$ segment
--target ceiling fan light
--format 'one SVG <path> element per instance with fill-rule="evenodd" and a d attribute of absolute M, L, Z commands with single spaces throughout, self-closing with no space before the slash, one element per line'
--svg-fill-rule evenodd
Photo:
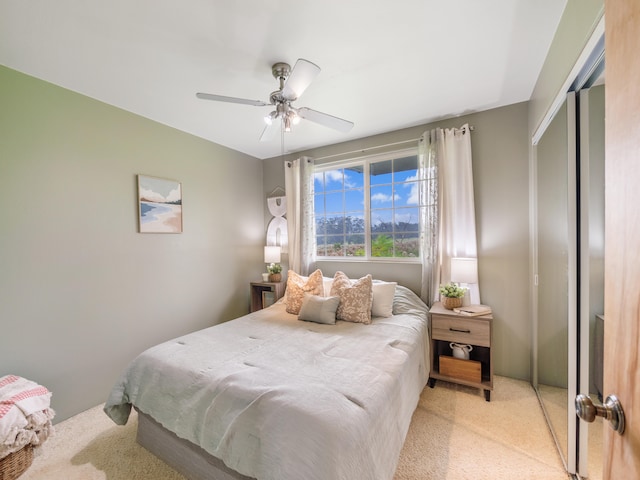
<path fill-rule="evenodd" d="M 290 132 L 291 130 L 291 121 L 288 115 L 284 119 L 284 131 L 286 132 Z"/>
<path fill-rule="evenodd" d="M 276 111 L 272 111 L 272 112 L 264 117 L 264 120 L 267 125 L 272 125 L 273 121 L 276 117 L 277 115 Z"/>
<path fill-rule="evenodd" d="M 297 125 L 299 124 L 301 119 L 297 114 L 295 111 L 291 110 L 290 113 L 290 118 L 293 125 Z"/>

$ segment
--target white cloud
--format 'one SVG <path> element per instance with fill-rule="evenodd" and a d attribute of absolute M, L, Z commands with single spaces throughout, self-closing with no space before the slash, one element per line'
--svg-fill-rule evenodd
<path fill-rule="evenodd" d="M 331 170 L 324 172 L 324 179 L 326 183 L 333 182 L 338 182 L 342 183 L 344 177 L 344 188 L 353 188 L 358 185 L 351 181 L 349 176 L 345 171 L 343 176 L 343 170 Z M 313 174 L 315 180 L 322 184 L 323 182 L 323 172 Z"/>
<path fill-rule="evenodd" d="M 392 197 L 392 195 L 388 195 L 383 193 L 377 193 L 371 196 L 371 201 L 374 202 L 389 202 L 393 199 L 397 201 L 401 198 L 397 194 Z"/>
<path fill-rule="evenodd" d="M 154 202 L 163 202 L 166 200 L 163 196 L 156 192 L 152 190 L 141 188 L 140 193 L 140 198 Z"/>
<path fill-rule="evenodd" d="M 148 189 L 141 188 L 140 193 L 140 198 L 148 201 L 161 203 L 166 202 L 171 202 L 176 201 L 180 199 L 180 189 L 181 188 L 177 187 L 168 193 L 166 197 L 159 193 L 155 191 Z"/>
<path fill-rule="evenodd" d="M 411 183 L 413 184 L 407 186 L 411 189 L 410 190 L 407 200 L 407 204 L 410 205 L 419 205 L 419 192 L 418 183 Z"/>
<path fill-rule="evenodd" d="M 180 200 L 181 197 L 179 188 L 175 188 L 167 195 L 166 200 L 167 202 L 171 202 Z"/>

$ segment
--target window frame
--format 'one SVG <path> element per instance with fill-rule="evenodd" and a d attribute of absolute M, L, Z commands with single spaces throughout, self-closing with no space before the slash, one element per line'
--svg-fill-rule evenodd
<path fill-rule="evenodd" d="M 318 255 L 317 234 L 315 230 L 317 223 L 315 204 L 315 190 L 313 201 L 314 249 L 317 261 L 326 262 L 364 262 L 417 264 L 421 263 L 423 254 L 420 242 L 420 237 L 422 218 L 419 214 L 418 225 L 419 256 L 411 257 L 382 257 L 372 256 L 372 239 L 374 235 L 371 230 L 371 189 L 370 168 L 371 164 L 414 156 L 418 159 L 418 169 L 420 168 L 419 161 L 419 150 L 417 146 L 387 152 L 328 162 L 316 163 L 314 169 L 314 184 L 316 173 L 324 172 L 339 169 L 346 169 L 357 166 L 362 166 L 363 172 L 364 208 L 363 212 L 364 220 L 364 226 L 365 256 L 336 256 Z M 394 213 L 398 210 L 394 204 L 391 209 Z M 419 209 L 424 207 L 418 204 L 415 208 Z M 390 186 L 394 187 L 396 183 L 392 182 Z M 342 212 L 346 213 L 346 204 Z M 398 182 L 401 184 L 406 182 Z M 405 207 L 397 207 L 400 209 Z"/>

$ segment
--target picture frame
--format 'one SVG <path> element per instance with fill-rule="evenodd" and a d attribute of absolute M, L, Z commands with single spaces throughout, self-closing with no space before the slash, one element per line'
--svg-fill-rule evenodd
<path fill-rule="evenodd" d="M 182 184 L 178 181 L 139 174 L 137 178 L 138 190 L 138 221 L 139 233 L 182 233 L 183 229 L 182 214 Z"/>

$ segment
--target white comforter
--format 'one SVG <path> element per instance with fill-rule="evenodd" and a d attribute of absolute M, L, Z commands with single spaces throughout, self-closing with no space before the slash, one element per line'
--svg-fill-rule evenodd
<path fill-rule="evenodd" d="M 132 404 L 181 437 L 197 444 L 238 472 L 258 479 L 281 480 L 391 479 L 419 396 L 428 379 L 429 369 L 428 355 L 427 308 L 410 290 L 398 286 L 394 306 L 394 317 L 374 319 L 371 325 L 343 322 L 327 325 L 299 321 L 295 315 L 287 314 L 282 303 L 240 318 L 169 341 L 149 349 L 133 361 L 113 389 L 104 410 L 117 424 L 126 424 Z"/>

